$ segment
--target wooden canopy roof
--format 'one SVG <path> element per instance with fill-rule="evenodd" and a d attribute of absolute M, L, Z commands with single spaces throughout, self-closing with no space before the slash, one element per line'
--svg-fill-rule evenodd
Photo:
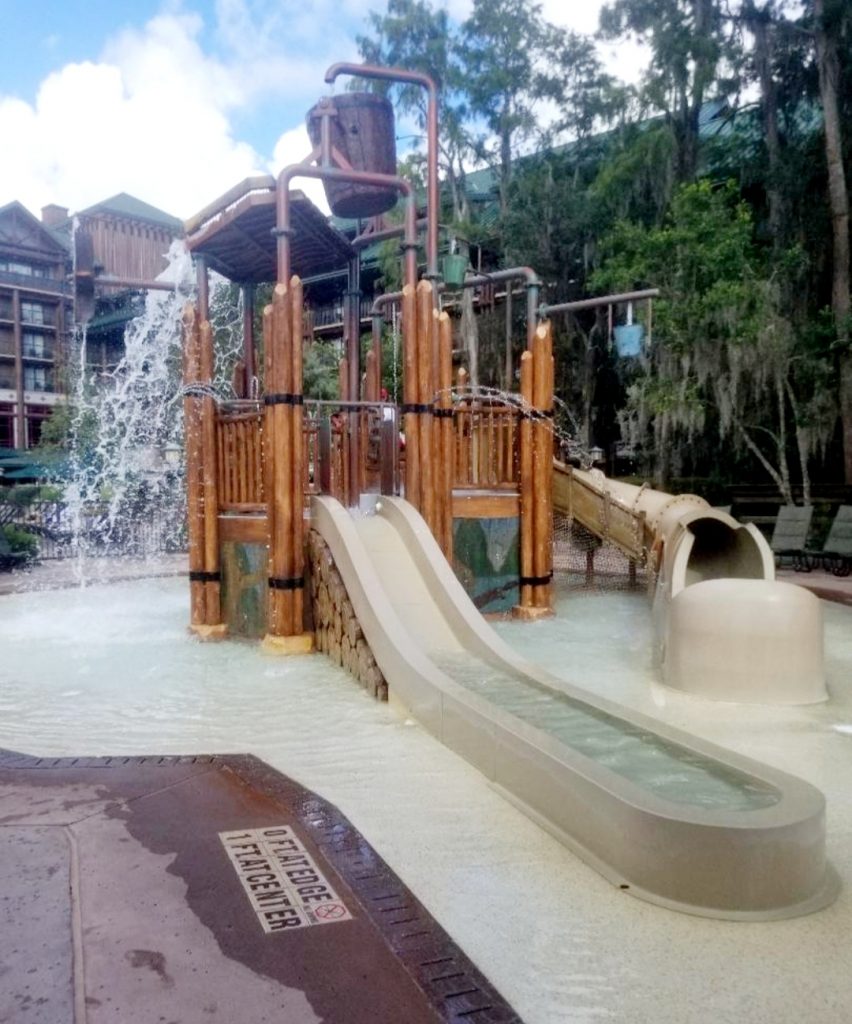
<path fill-rule="evenodd" d="M 186 222 L 187 246 L 193 254 L 205 256 L 209 267 L 233 281 L 248 284 L 277 280 L 276 209 L 276 181 L 271 175 L 245 179 Z M 329 224 L 325 216 L 301 191 L 292 190 L 291 194 L 292 270 L 303 279 L 317 273 L 343 268 L 355 253 L 345 236 Z"/>

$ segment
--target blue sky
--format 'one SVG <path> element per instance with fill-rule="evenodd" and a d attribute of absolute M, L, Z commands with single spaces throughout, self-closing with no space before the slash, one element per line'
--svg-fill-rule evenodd
<path fill-rule="evenodd" d="M 185 219 L 250 173 L 272 173 L 307 154 L 304 113 L 328 88 L 323 81 L 323 70 L 335 60 L 357 60 L 355 38 L 364 28 L 369 9 L 385 9 L 383 0 L 17 0 L 0 0 L 0 136 L 16 140 L 0 162 L 0 205 L 17 198 L 35 213 L 52 201 L 76 211 L 123 190 Z M 550 20 L 584 31 L 594 30 L 599 2 L 592 0 L 580 6 L 567 0 L 544 0 L 545 14 Z M 452 14 L 463 18 L 471 0 L 445 0 Z"/>

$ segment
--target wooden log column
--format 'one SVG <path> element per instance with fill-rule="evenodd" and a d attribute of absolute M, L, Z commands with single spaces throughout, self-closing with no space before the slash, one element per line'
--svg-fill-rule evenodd
<path fill-rule="evenodd" d="M 418 390 L 417 332 L 418 328 L 416 294 L 414 285 L 406 284 L 402 291 L 401 312 L 404 361 L 403 402 L 405 449 L 405 497 L 418 511 L 421 506 L 420 452 L 419 436 L 420 418 L 416 411 Z"/>
<path fill-rule="evenodd" d="M 452 562 L 453 548 L 453 533 L 452 500 L 454 468 L 454 440 L 452 390 L 452 325 L 448 313 L 442 312 L 438 320 L 439 342 L 439 390 L 436 414 L 436 449 L 438 453 L 438 504 L 440 533 L 438 539 L 447 560 Z"/>
<path fill-rule="evenodd" d="M 279 654 L 308 653 L 313 649 L 313 634 L 303 630 L 304 559 L 302 405 L 302 292 L 300 279 L 293 277 L 288 285 L 279 282 L 274 289 L 271 305 L 264 310 L 264 340 L 267 357 L 265 444 L 269 538 L 269 571 L 268 632 L 262 644 L 267 652 Z"/>
<path fill-rule="evenodd" d="M 217 463 L 216 424 L 217 411 L 216 402 L 211 392 L 214 376 L 213 332 L 209 321 L 205 320 L 199 324 L 200 352 L 200 382 L 207 391 L 201 399 L 202 414 L 201 418 L 203 477 L 204 546 L 205 637 L 209 639 L 220 638 L 226 634 L 228 627 L 222 622 L 220 595 L 220 562 L 218 521 L 219 499 L 219 479 Z"/>
<path fill-rule="evenodd" d="M 521 393 L 524 405 L 519 434 L 520 504 L 520 553 L 521 571 L 520 602 L 513 610 L 513 616 L 524 619 L 535 619 L 552 615 L 553 473 L 553 385 L 554 379 L 551 330 L 549 322 L 536 328 L 530 347 L 521 357 Z"/>
<path fill-rule="evenodd" d="M 184 426 L 188 527 L 190 595 L 191 602 L 190 629 L 196 633 L 206 625 L 206 603 L 204 577 L 204 526 L 203 493 L 202 419 L 201 398 L 196 394 L 192 394 L 190 389 L 200 382 L 200 343 L 197 313 L 193 305 L 187 304 L 184 309 L 182 324 L 183 342 Z"/>
<path fill-rule="evenodd" d="M 423 280 L 417 285 L 417 390 L 415 399 L 419 424 L 420 494 L 419 509 L 434 536 L 440 538 L 436 526 L 436 482 L 434 450 L 433 417 L 435 388 L 434 383 L 434 335 L 437 314 L 434 308 L 433 288 L 429 281 Z"/>
<path fill-rule="evenodd" d="M 537 416 L 533 426 L 533 472 L 535 485 L 533 518 L 534 524 L 533 568 L 536 582 L 533 586 L 533 601 L 538 612 L 552 615 L 553 519 L 552 481 L 553 473 L 553 380 L 552 334 L 550 322 L 538 325 L 533 342 L 534 368 L 533 390 Z"/>

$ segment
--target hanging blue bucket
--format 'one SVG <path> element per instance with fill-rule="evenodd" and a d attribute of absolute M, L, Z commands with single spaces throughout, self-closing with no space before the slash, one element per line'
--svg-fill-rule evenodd
<path fill-rule="evenodd" d="M 622 357 L 638 356 L 641 351 L 644 333 L 644 327 L 640 322 L 635 324 L 619 325 L 614 328 L 614 336 L 617 353 Z"/>

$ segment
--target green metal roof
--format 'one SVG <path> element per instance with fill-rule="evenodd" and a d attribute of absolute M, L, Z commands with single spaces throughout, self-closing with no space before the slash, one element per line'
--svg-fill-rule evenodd
<path fill-rule="evenodd" d="M 144 220 L 170 228 L 179 234 L 183 234 L 183 222 L 159 209 L 126 193 L 123 192 L 80 211 L 81 215 L 91 215 L 99 213 L 109 213 L 140 220 Z"/>

